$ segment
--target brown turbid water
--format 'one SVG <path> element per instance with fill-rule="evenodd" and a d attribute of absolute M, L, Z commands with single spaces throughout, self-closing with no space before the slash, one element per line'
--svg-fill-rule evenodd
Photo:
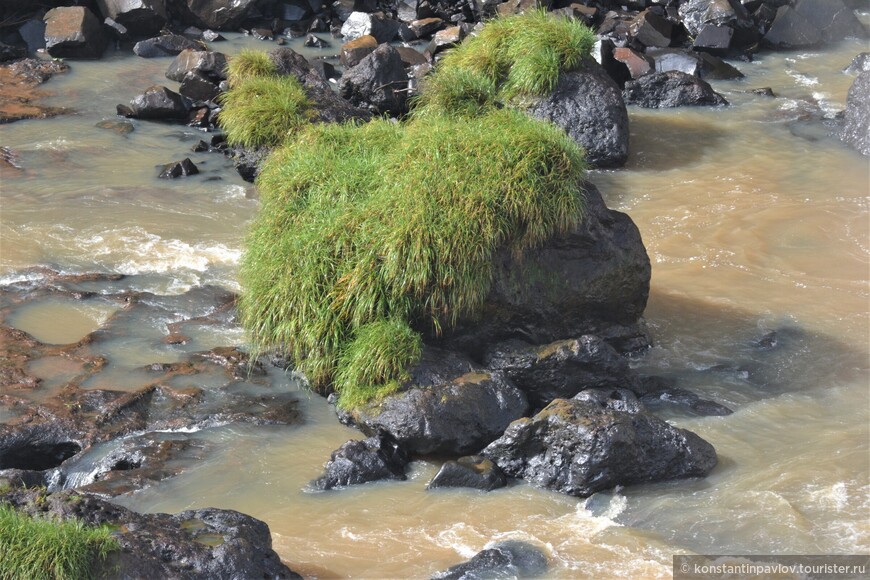
<path fill-rule="evenodd" d="M 751 63 L 735 63 L 747 78 L 713 85 L 733 103 L 730 107 L 651 111 L 632 109 L 632 156 L 624 169 L 591 173 L 610 206 L 629 213 L 640 228 L 653 264 L 652 292 L 646 318 L 656 346 L 635 364 L 642 371 L 677 378 L 680 385 L 736 409 L 731 416 L 698 418 L 671 413 L 667 420 L 698 433 L 716 446 L 721 462 L 707 479 L 617 489 L 583 501 L 519 484 L 487 494 L 457 490 L 426 492 L 425 485 L 438 469 L 437 462 L 414 461 L 408 481 L 373 484 L 331 493 L 306 491 L 332 450 L 360 433 L 340 425 L 324 399 L 308 393 L 280 369 L 271 371 L 269 390 L 298 392 L 305 423 L 291 427 L 230 426 L 183 435 L 212 442 L 212 454 L 156 486 L 117 500 L 142 511 L 173 511 L 206 506 L 237 509 L 267 521 L 277 550 L 293 569 L 313 577 L 423 577 L 462 561 L 496 540 L 521 539 L 541 547 L 550 560 L 552 578 L 669 577 L 675 553 L 867 553 L 870 549 L 870 395 L 868 388 L 870 226 L 868 160 L 830 136 L 833 114 L 843 108 L 852 77 L 840 72 L 866 45 L 850 40 L 824 51 L 761 54 Z M 96 127 L 99 121 L 113 118 L 114 107 L 163 78 L 169 59 L 144 59 L 113 53 L 101 62 L 74 62 L 70 73 L 55 77 L 41 89 L 55 95 L 49 104 L 74 108 L 75 114 L 0 126 L 0 143 L 16 152 L 20 167 L 1 170 L 0 284 L 40 277 L 34 265 L 66 272 L 108 272 L 128 275 L 121 281 L 90 283 L 97 294 L 132 289 L 169 297 L 210 285 L 238 291 L 236 275 L 245 227 L 258 207 L 253 187 L 241 181 L 221 155 L 189 152 L 204 133 L 188 128 L 134 120 L 132 133 Z M 168 323 L 203 314 L 185 300 L 125 315 L 113 301 L 46 296 L 19 305 L 7 300 L 8 322 L 46 343 L 66 344 L 108 324 L 107 338 L 89 347 L 109 361 L 103 374 L 85 386 L 133 389 L 144 380 L 136 369 L 148 363 L 176 361 L 185 353 L 244 341 L 243 334 L 231 321 L 188 329 L 188 344 L 167 344 Z M 66 360 L 55 356 L 29 369 L 45 381 L 37 391 L 17 395 L 44 398 L 72 373 Z M 201 168 L 198 176 L 172 181 L 157 179 L 157 166 L 189 156 Z M 757 340 L 776 330 L 777 349 L 757 348 Z M 247 41 L 236 39 L 213 48 L 233 53 Z M 745 91 L 767 85 L 779 95 L 773 99 Z M 208 377 L 194 377 L 189 382 L 208 389 Z M 13 411 L 0 407 L 0 421 L 11 419 Z"/>

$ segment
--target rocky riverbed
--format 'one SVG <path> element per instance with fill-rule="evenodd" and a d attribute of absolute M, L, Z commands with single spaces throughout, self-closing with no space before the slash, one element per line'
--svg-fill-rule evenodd
<path fill-rule="evenodd" d="M 519 264 L 505 251 L 483 317 L 465 322 L 431 343 L 403 392 L 373 407 L 339 415 L 371 437 L 364 445 L 338 448 L 316 488 L 339 487 L 379 478 L 402 479 L 414 461 L 451 458 L 488 478 L 519 477 L 536 485 L 579 496 L 638 482 L 707 475 L 716 464 L 716 452 L 701 437 L 669 426 L 646 408 L 665 415 L 726 416 L 739 406 L 729 398 L 695 393 L 641 361 L 659 339 L 641 317 L 649 299 L 650 260 L 631 217 L 608 208 L 593 184 L 585 185 L 590 217 L 581 228 L 544 246 Z M 129 495 L 179 475 L 220 450 L 191 432 L 243 424 L 291 427 L 306 420 L 298 395 L 274 392 L 270 360 L 250 361 L 238 341 L 195 350 L 197 328 L 234 325 L 233 293 L 205 287 L 172 298 L 144 291 L 119 275 L 70 275 L 52 270 L 32 270 L 3 288 L 3 423 L 0 438 L 3 474 L 11 483 L 77 490 L 105 498 Z M 130 101 L 107 113 L 106 126 L 121 135 L 139 123 L 169 122 L 203 129 L 203 149 L 232 157 L 244 177 L 252 179 L 265 152 L 228 148 L 215 133 L 225 56 L 209 49 L 220 40 L 202 29 L 243 27 L 270 49 L 282 73 L 298 77 L 318 106 L 319 122 L 407 112 L 407 99 L 445 50 L 474 32 L 484 14 L 521 12 L 519 2 L 498 5 L 432 4 L 360 7 L 337 3 L 320 11 L 289 3 L 250 3 L 230 20 L 218 24 L 181 1 L 132 19 L 108 3 L 45 15 L 48 54 L 74 59 L 95 58 L 111 42 L 142 57 L 165 58 L 167 78 L 181 83 L 177 93 L 169 88 L 130 87 Z M 588 149 L 591 162 L 603 168 L 624 165 L 632 148 L 626 102 L 650 108 L 696 105 L 726 107 L 728 101 L 705 81 L 737 76 L 721 58 L 751 60 L 758 49 L 807 48 L 863 31 L 850 8 L 840 2 L 721 3 L 704 11 L 698 2 L 644 3 L 628 11 L 600 2 L 579 3 L 553 10 L 594 25 L 602 38 L 593 56 L 576 72 L 560 80 L 552 95 L 530 105 L 530 113 L 557 123 Z M 848 354 L 848 349 L 786 327 L 756 332 L 747 342 L 750 353 L 696 369 L 697 376 L 751 377 L 773 390 L 788 389 L 788 382 L 758 364 L 759 353 L 771 352 L 795 373 L 808 371 L 793 361 L 805 349 Z M 16 329 L 30 304 L 81 304 L 107 313 L 94 328 L 57 346 Z M 636 447 L 629 455 L 648 454 L 651 441 L 682 441 L 651 454 L 668 458 L 648 466 L 622 456 L 602 457 L 575 472 L 565 473 L 535 458 L 530 446 L 566 454 L 558 463 L 589 454 L 588 446 L 614 447 L 598 431 L 618 425 Z M 161 355 L 129 369 L 135 387 L 114 389 L 112 346 L 139 325 L 152 326 L 148 340 L 185 351 L 169 363 Z M 843 121 L 808 109 L 802 118 L 841 133 L 845 141 L 866 154 L 867 104 L 862 59 L 856 59 L 851 74 L 859 74 Z M 340 48 L 341 59 L 305 59 L 290 49 L 270 46 L 306 34 Z M 62 70 L 52 61 L 13 61 L 2 70 L 25 83 Z M 34 20 L 27 20 L 7 37 L 17 58 Z M 25 171 L 16 148 L 6 148 L 1 163 L 9 174 Z M 386 44 L 400 39 L 423 50 L 415 56 Z M 179 169 L 163 168 L 167 176 L 182 177 L 195 173 L 179 159 Z M 61 41 L 60 25 L 76 28 L 77 44 Z M 53 105 L 21 119 L 64 112 Z M 37 98 L 32 85 L 19 85 L 27 99 Z M 491 556 L 502 565 L 513 556 Z M 823 4 L 831 18 L 819 20 Z M 21 97 L 10 91 L 7 103 Z M 486 457 L 459 458 L 480 452 Z"/>

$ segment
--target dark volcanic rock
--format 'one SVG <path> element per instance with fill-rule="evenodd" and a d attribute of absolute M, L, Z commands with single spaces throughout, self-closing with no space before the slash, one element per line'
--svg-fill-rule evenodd
<path fill-rule="evenodd" d="M 603 403 L 592 394 L 582 393 L 576 399 L 557 399 L 535 416 L 514 421 L 500 438 L 489 445 L 482 453 L 501 467 L 509 476 L 522 478 L 537 486 L 576 496 L 586 497 L 598 491 L 616 486 L 707 475 L 717 463 L 715 448 L 694 433 L 677 428 L 625 402 L 624 397 L 608 398 Z"/>
<path fill-rule="evenodd" d="M 870 71 L 870 52 L 863 52 L 855 56 L 850 65 L 845 68 L 843 72 L 850 74 L 859 74 L 862 72 Z"/>
<path fill-rule="evenodd" d="M 470 560 L 433 575 L 431 580 L 482 580 L 486 579 L 533 578 L 541 576 L 546 573 L 548 565 L 546 555 L 538 548 L 530 544 L 515 540 L 506 540 L 495 544 L 491 547 L 483 550 L 477 554 Z"/>
<path fill-rule="evenodd" d="M 426 340 L 439 342 L 447 348 L 469 353 L 479 360 L 489 345 L 512 339 L 520 339 L 532 344 L 544 344 L 569 337 L 596 334 L 622 352 L 638 350 L 649 344 L 639 324 L 649 293 L 650 264 L 638 230 L 628 215 L 607 209 L 595 185 L 587 182 L 584 186 L 586 201 L 586 219 L 573 230 L 546 242 L 541 247 L 529 251 L 518 261 L 507 247 L 494 258 L 493 284 L 478 317 L 459 320 L 455 328 L 448 330 L 445 324 L 442 337 L 430 335 Z"/>
<path fill-rule="evenodd" d="M 324 490 L 381 480 L 405 480 L 405 468 L 411 459 L 391 435 L 385 432 L 379 433 L 362 441 L 352 440 L 347 442 L 332 453 L 330 460 L 325 467 L 323 475 L 311 482 L 311 488 Z"/>
<path fill-rule="evenodd" d="M 172 179 L 184 176 L 194 175 L 199 173 L 197 166 L 188 158 L 168 164 L 163 167 L 158 177 Z"/>
<path fill-rule="evenodd" d="M 186 74 L 179 88 L 180 94 L 194 101 L 214 101 L 221 92 L 219 86 L 202 74 L 195 71 L 193 71 Z"/>
<path fill-rule="evenodd" d="M 406 92 L 408 81 L 404 68 L 404 64 L 398 51 L 388 44 L 381 44 L 370 54 L 362 59 L 357 65 L 345 72 L 340 81 L 339 88 L 341 96 L 355 106 L 368 108 L 376 115 L 400 116 L 407 112 L 407 99 Z"/>
<path fill-rule="evenodd" d="M 303 57 L 289 48 L 281 47 L 269 54 L 276 64 L 279 74 L 295 76 L 303 86 L 314 105 L 320 122 L 341 122 L 353 119 L 368 120 L 371 115 L 367 110 L 354 106 L 337 95 L 332 89 L 328 81 Z"/>
<path fill-rule="evenodd" d="M 189 72 L 199 72 L 212 81 L 226 80 L 227 59 L 224 53 L 191 49 L 186 49 L 177 55 L 168 68 L 165 74 L 167 78 L 181 83 Z"/>
<path fill-rule="evenodd" d="M 419 454 L 444 453 L 460 455 L 476 452 L 500 435 L 511 421 L 522 416 L 528 407 L 525 396 L 500 373 L 482 370 L 457 354 L 426 346 L 421 360 L 411 371 L 411 379 L 404 390 L 386 397 L 379 403 L 373 403 L 351 412 L 338 412 L 343 423 L 353 424 L 369 435 L 384 431 L 390 433 L 408 453 Z"/>
<path fill-rule="evenodd" d="M 392 41 L 397 35 L 399 28 L 399 23 L 381 14 L 372 14 L 364 12 L 353 12 L 345 21 L 341 29 L 341 34 L 349 41 L 368 35 L 373 36 L 379 44 Z"/>
<path fill-rule="evenodd" d="M 488 369 L 502 371 L 519 388 L 525 392 L 533 408 L 540 409 L 556 398 L 570 398 L 582 390 L 595 387 L 609 387 L 628 384 L 629 361 L 599 337 L 592 335 L 585 335 L 577 339 L 564 340 L 541 346 L 532 346 L 519 341 L 497 344 L 484 356 L 484 364 Z"/>
<path fill-rule="evenodd" d="M 688 0 L 680 5 L 679 14 L 686 29 L 692 37 L 697 38 L 704 33 L 704 29 L 710 26 L 721 29 L 731 29 L 725 33 L 728 37 L 728 43 L 730 48 L 746 48 L 757 42 L 759 35 L 755 22 L 747 10 L 739 0 Z"/>
<path fill-rule="evenodd" d="M 448 461 L 444 463 L 439 471 L 427 485 L 427 489 L 433 489 L 447 487 L 463 487 L 489 491 L 506 486 L 506 477 L 500 468 L 487 458 L 477 455 L 462 457 L 455 461 Z"/>
<path fill-rule="evenodd" d="M 124 28 L 132 38 L 144 38 L 159 32 L 167 21 L 167 14 L 164 0 L 96 0 L 103 16 L 110 19 Z"/>
<path fill-rule="evenodd" d="M 767 45 L 777 48 L 802 48 L 816 46 L 824 43 L 835 42 L 847 37 L 866 38 L 867 31 L 855 15 L 853 10 L 845 6 L 842 0 L 796 0 L 793 5 L 783 5 L 778 8 L 773 22 L 764 37 L 764 41 Z"/>
<path fill-rule="evenodd" d="M 6 62 L 23 58 L 27 56 L 27 48 L 24 46 L 15 46 L 0 42 L 0 63 Z"/>
<path fill-rule="evenodd" d="M 70 58 L 97 59 L 101 57 L 107 45 L 107 39 L 103 31 L 101 23 L 88 8 L 81 6 L 55 8 L 46 13 L 44 18 L 46 25 L 45 31 L 46 49 L 52 57 Z"/>
<path fill-rule="evenodd" d="M 141 514 L 86 494 L 55 493 L 47 495 L 42 489 L 14 490 L 0 495 L 0 501 L 32 516 L 59 520 L 79 519 L 89 526 L 106 525 L 116 528 L 113 537 L 120 545 L 120 549 L 110 555 L 96 577 L 143 578 L 183 578 L 187 579 L 238 578 L 302 579 L 299 575 L 285 566 L 272 548 L 269 528 L 264 522 L 235 511 L 210 508 L 186 511 L 176 514 Z"/>
<path fill-rule="evenodd" d="M 632 21 L 631 28 L 632 36 L 645 47 L 665 47 L 669 46 L 671 42 L 672 24 L 667 19 L 655 12 L 649 9 L 642 12 Z"/>
<path fill-rule="evenodd" d="M 863 154 L 870 156 L 870 72 L 862 72 L 855 80 L 849 90 L 845 115 L 845 121 L 841 135 L 842 140 Z"/>
<path fill-rule="evenodd" d="M 633 382 L 630 389 L 639 397 L 639 401 L 651 408 L 662 406 L 673 406 L 687 409 L 693 414 L 701 416 L 724 416 L 734 413 L 731 409 L 717 402 L 702 398 L 694 392 L 674 386 L 660 377 L 644 377 Z"/>
<path fill-rule="evenodd" d="M 169 0 L 171 11 L 176 17 L 186 24 L 196 26 L 203 29 L 222 30 L 234 30 L 247 18 L 256 4 L 258 0 Z"/>
<path fill-rule="evenodd" d="M 728 105 L 727 100 L 712 89 L 709 84 L 697 77 L 676 71 L 660 73 L 654 73 L 626 83 L 623 93 L 626 103 L 633 104 L 646 108 L 666 108 L 682 106 L 709 106 Z"/>
<path fill-rule="evenodd" d="M 167 34 L 137 42 L 133 48 L 133 52 L 137 55 L 144 58 L 149 58 L 178 55 L 185 50 L 192 50 L 203 49 L 202 45 L 181 35 L 173 34 Z"/>
<path fill-rule="evenodd" d="M 655 63 L 655 71 L 660 72 L 677 71 L 707 79 L 714 79 L 718 80 L 742 78 L 744 76 L 740 71 L 717 56 L 704 52 L 697 52 L 681 49 L 652 49 L 647 52 L 647 56 L 652 58 Z"/>
<path fill-rule="evenodd" d="M 550 121 L 560 127 L 586 150 L 587 161 L 597 167 L 613 167 L 623 165 L 627 159 L 629 143 L 628 116 L 620 89 L 598 63 L 588 57 L 576 70 L 561 74 L 554 92 L 529 108 L 529 113 L 538 118 Z"/>
<path fill-rule="evenodd" d="M 372 35 L 366 35 L 357 38 L 342 45 L 339 57 L 340 64 L 349 69 L 355 66 L 364 58 L 373 52 L 378 46 L 377 40 Z"/>
<path fill-rule="evenodd" d="M 142 94 L 131 100 L 130 107 L 134 118 L 153 120 L 181 120 L 186 119 L 190 110 L 190 102 L 183 96 L 163 86 L 156 85 L 149 88 Z"/>
<path fill-rule="evenodd" d="M 625 47 L 623 48 L 616 48 L 613 52 L 613 59 L 625 65 L 630 78 L 635 79 L 648 73 L 654 69 L 655 64 L 653 59 L 643 54 L 638 53 L 630 48 Z M 628 79 L 622 79 L 623 84 Z"/>

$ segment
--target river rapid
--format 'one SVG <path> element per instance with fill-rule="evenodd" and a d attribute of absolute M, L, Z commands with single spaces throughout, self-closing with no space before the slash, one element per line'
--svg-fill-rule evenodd
<path fill-rule="evenodd" d="M 654 111 L 631 108 L 631 156 L 625 169 L 589 173 L 610 207 L 629 213 L 640 229 L 654 268 L 646 318 L 655 346 L 633 364 L 642 372 L 676 378 L 680 385 L 734 408 L 733 416 L 699 418 L 671 412 L 664 417 L 701 435 L 716 447 L 721 462 L 707 479 L 615 489 L 583 501 L 519 483 L 490 493 L 456 490 L 426 491 L 425 486 L 440 466 L 436 460 L 413 462 L 406 482 L 376 483 L 324 494 L 305 490 L 335 447 L 361 433 L 340 425 L 324 399 L 303 390 L 292 376 L 272 368 L 268 389 L 297 392 L 305 421 L 295 427 L 230 426 L 184 435 L 209 441 L 212 453 L 174 478 L 115 500 L 138 511 L 173 511 L 210 506 L 240 510 L 268 522 L 276 550 L 290 567 L 309 578 L 425 577 L 470 557 L 495 540 L 520 539 L 541 547 L 549 557 L 553 578 L 669 577 L 673 553 L 846 554 L 870 552 L 870 318 L 870 211 L 870 163 L 830 135 L 834 114 L 843 108 L 853 77 L 840 72 L 867 43 L 847 41 L 826 50 L 759 54 L 752 63 L 734 63 L 747 78 L 712 83 L 732 106 Z M 162 76 L 171 61 L 111 53 L 101 62 L 71 62 L 71 71 L 44 84 L 49 104 L 70 107 L 75 113 L 47 120 L 24 121 L 0 127 L 0 144 L 14 151 L 20 168 L 3 167 L 0 180 L 0 285 L 37 277 L 36 265 L 64 272 L 119 272 L 125 279 L 93 285 L 102 294 L 129 289 L 170 296 L 212 285 L 238 292 L 237 271 L 246 224 L 257 210 L 256 193 L 219 153 L 191 153 L 191 146 L 210 135 L 186 127 L 134 120 L 131 133 L 96 126 L 150 84 L 175 85 Z M 179 304 L 140 319 L 115 321 L 112 336 L 96 347 L 110 362 L 92 387 L 132 389 L 142 383 L 141 365 L 179 360 L 183 353 L 244 342 L 244 335 L 232 321 L 197 327 L 186 345 L 165 344 L 168 323 L 198 315 L 196 305 Z M 71 343 L 117 317 L 117 306 L 101 300 L 75 301 L 49 296 L 13 310 L 7 321 L 48 343 Z M 45 397 L 64 383 L 63 362 L 30 369 L 44 380 L 42 388 L 19 396 Z M 176 180 L 158 180 L 158 166 L 189 156 L 200 168 L 200 175 Z M 235 36 L 212 48 L 233 54 L 245 45 L 270 49 L 270 45 Z M 775 330 L 777 349 L 760 349 L 756 341 Z M 746 91 L 771 86 L 775 99 Z M 0 407 L 0 422 L 13 416 Z"/>

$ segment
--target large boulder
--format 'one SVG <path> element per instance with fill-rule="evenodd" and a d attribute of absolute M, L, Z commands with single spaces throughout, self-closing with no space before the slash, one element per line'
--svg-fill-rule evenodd
<path fill-rule="evenodd" d="M 95 577 L 140 578 L 178 578 L 206 580 L 212 578 L 261 578 L 302 579 L 299 575 L 288 568 L 272 548 L 271 535 L 267 524 L 250 516 L 231 510 L 208 508 L 187 511 L 176 514 L 140 514 L 104 500 L 85 494 L 64 492 L 47 495 L 40 489 L 16 490 L 0 495 L 0 501 L 32 516 L 61 520 L 79 520 L 90 526 L 107 525 L 114 529 L 112 536 L 118 543 L 120 549 L 111 553 L 96 572 Z"/>
<path fill-rule="evenodd" d="M 587 182 L 584 186 L 586 200 L 585 219 L 575 228 L 546 242 L 538 248 L 530 250 L 519 260 L 508 247 L 495 256 L 492 286 L 478 316 L 464 318 L 452 329 L 445 329 L 441 336 L 428 335 L 427 340 L 470 355 L 480 361 L 491 344 L 517 338 L 538 345 L 588 334 L 600 336 L 621 352 L 638 350 L 648 346 L 648 340 L 639 323 L 649 295 L 650 264 L 637 227 L 626 214 L 608 209 L 594 185 Z"/>
<path fill-rule="evenodd" d="M 427 489 L 448 488 L 462 487 L 488 491 L 503 487 L 507 484 L 507 480 L 501 469 L 487 458 L 475 455 L 462 457 L 454 461 L 452 460 L 445 462 L 432 480 L 427 484 Z"/>
<path fill-rule="evenodd" d="M 410 370 L 411 379 L 402 391 L 349 412 L 340 412 L 339 417 L 344 423 L 356 425 L 365 433 L 370 435 L 383 431 L 388 432 L 409 452 L 415 454 L 429 454 L 438 453 L 461 455 L 477 452 L 500 435 L 509 424 L 527 411 L 526 397 L 499 372 L 491 372 L 480 368 L 458 354 L 426 346 L 419 363 Z"/>
<path fill-rule="evenodd" d="M 133 48 L 133 52 L 138 56 L 145 58 L 151 58 L 167 56 L 174 56 L 179 54 L 185 50 L 194 50 L 202 47 L 202 45 L 181 35 L 173 34 L 167 34 L 156 37 L 143 40 L 136 43 Z"/>
<path fill-rule="evenodd" d="M 258 0 L 169 0 L 170 11 L 180 20 L 186 24 L 205 29 L 222 30 L 234 30 L 248 17 Z"/>
<path fill-rule="evenodd" d="M 575 496 L 586 497 L 598 491 L 621 485 L 705 476 L 716 466 L 717 458 L 713 446 L 692 432 L 674 427 L 648 413 L 623 390 L 618 390 L 605 397 L 583 391 L 576 399 L 557 399 L 532 418 L 521 419 L 511 424 L 502 437 L 493 442 L 482 452 L 510 476 L 522 478 L 537 486 Z"/>
<path fill-rule="evenodd" d="M 107 45 L 107 39 L 103 31 L 101 23 L 88 8 L 80 6 L 54 8 L 45 14 L 44 19 L 46 25 L 45 32 L 46 49 L 52 57 L 66 58 L 97 59 L 101 57 Z"/>
<path fill-rule="evenodd" d="M 841 0 L 798 0 L 792 4 L 780 6 L 772 23 L 764 38 L 764 42 L 771 47 L 788 49 L 811 47 L 840 40 L 847 37 L 865 38 L 868 32 L 855 15 L 854 11 L 846 6 Z"/>
<path fill-rule="evenodd" d="M 367 108 L 377 115 L 401 116 L 407 112 L 407 92 L 408 80 L 402 59 L 398 51 L 388 44 L 381 44 L 373 52 L 362 59 L 357 65 L 345 72 L 340 81 L 339 90 L 341 96 L 355 106 Z"/>
<path fill-rule="evenodd" d="M 747 10 L 739 0 L 688 0 L 680 5 L 678 12 L 684 26 L 691 36 L 695 38 L 705 34 L 705 29 L 729 29 L 728 36 L 735 46 L 745 47 L 757 41 L 759 35 L 755 22 Z"/>
<path fill-rule="evenodd" d="M 571 398 L 582 390 L 597 387 L 612 387 L 630 383 L 628 360 L 598 336 L 585 335 L 577 339 L 569 339 L 540 346 L 533 346 L 518 340 L 497 344 L 486 353 L 484 363 L 489 370 L 501 370 L 519 388 L 525 392 L 533 408 L 540 409 L 556 398 Z"/>
<path fill-rule="evenodd" d="M 165 0 L 97 0 L 98 6 L 103 16 L 112 20 L 125 28 L 130 36 L 142 38 L 158 33 L 167 21 L 167 15 Z"/>
<path fill-rule="evenodd" d="M 870 155 L 870 71 L 866 71 L 859 74 L 848 91 L 847 104 L 845 115 L 845 121 L 841 135 L 842 140 L 860 152 L 864 155 Z"/>
<path fill-rule="evenodd" d="M 350 14 L 341 27 L 341 33 L 348 42 L 366 35 L 374 36 L 378 43 L 386 43 L 391 41 L 397 36 L 400 24 L 398 22 L 381 14 L 372 14 L 358 11 Z"/>
<path fill-rule="evenodd" d="M 530 107 L 528 112 L 538 118 L 550 121 L 560 127 L 580 145 L 585 149 L 588 162 L 596 167 L 619 167 L 628 159 L 629 141 L 628 114 L 619 88 L 599 64 L 589 57 L 576 70 L 561 74 L 554 91 Z"/>
<path fill-rule="evenodd" d="M 311 482 L 311 487 L 318 490 L 329 490 L 335 488 L 381 480 L 405 480 L 405 468 L 411 459 L 393 437 L 384 431 L 362 441 L 354 440 L 348 441 L 332 453 L 330 460 L 325 466 L 323 475 Z"/>
<path fill-rule="evenodd" d="M 623 93 L 626 103 L 633 104 L 646 108 L 669 108 L 683 106 L 711 106 L 728 105 L 727 100 L 721 95 L 715 92 L 707 82 L 695 76 L 677 71 L 669 71 L 646 75 L 635 80 L 627 81 Z"/>
<path fill-rule="evenodd" d="M 367 110 L 353 105 L 339 96 L 332 89 L 329 82 L 302 56 L 291 49 L 286 47 L 281 47 L 269 54 L 276 65 L 279 74 L 295 76 L 303 86 L 314 106 L 319 122 L 341 122 L 354 119 L 367 120 L 371 117 L 371 113 Z"/>

